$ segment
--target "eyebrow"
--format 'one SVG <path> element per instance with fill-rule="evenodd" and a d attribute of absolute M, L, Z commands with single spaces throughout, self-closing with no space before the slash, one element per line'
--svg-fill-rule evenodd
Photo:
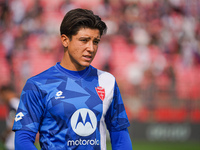
<path fill-rule="evenodd" d="M 80 39 L 91 39 L 91 37 L 83 37 L 85 36 L 78 38 Z M 100 41 L 100 37 L 98 37 L 96 38 L 93 39 L 96 40 Z"/>

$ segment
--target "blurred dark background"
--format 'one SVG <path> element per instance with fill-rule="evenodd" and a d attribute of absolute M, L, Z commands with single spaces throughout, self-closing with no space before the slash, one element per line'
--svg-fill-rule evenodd
<path fill-rule="evenodd" d="M 108 71 L 115 76 L 119 85 L 124 101 L 129 119 L 131 123 L 129 130 L 133 140 L 164 141 L 200 141 L 200 0 L 95 0 L 4 0 L 0 0 L 0 86 L 11 84 L 19 96 L 25 83 L 28 78 L 39 73 L 55 64 L 56 62 L 61 60 L 63 49 L 60 42 L 59 27 L 62 19 L 66 12 L 71 9 L 79 7 L 91 9 L 103 19 L 108 24 L 108 31 L 107 35 L 103 36 L 99 46 L 98 52 L 92 64 L 99 69 Z M 2 103 L 0 103 L 0 132 L 4 131 L 6 118 L 8 114 L 7 107 Z"/>

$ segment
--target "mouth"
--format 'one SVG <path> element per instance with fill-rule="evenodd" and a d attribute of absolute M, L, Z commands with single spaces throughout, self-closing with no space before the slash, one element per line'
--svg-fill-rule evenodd
<path fill-rule="evenodd" d="M 90 55 L 83 55 L 84 60 L 89 61 L 93 60 L 92 59 L 92 56 Z"/>

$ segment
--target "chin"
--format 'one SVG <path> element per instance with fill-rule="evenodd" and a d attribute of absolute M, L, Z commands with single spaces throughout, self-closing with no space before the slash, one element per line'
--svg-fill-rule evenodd
<path fill-rule="evenodd" d="M 87 67 L 91 66 L 89 65 L 88 65 L 81 66 L 85 69 Z"/>
<path fill-rule="evenodd" d="M 87 67 L 90 66 L 91 63 L 83 63 L 82 65 L 83 67 Z"/>

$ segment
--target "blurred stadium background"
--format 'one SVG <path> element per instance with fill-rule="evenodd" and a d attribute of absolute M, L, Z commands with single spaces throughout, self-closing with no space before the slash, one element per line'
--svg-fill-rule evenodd
<path fill-rule="evenodd" d="M 192 149 L 190 150 L 200 149 L 200 41 L 200 0 L 94 0 L 0 0 L 0 86 L 7 84 L 12 84 L 19 96 L 27 79 L 32 76 L 37 74 L 53 65 L 58 61 L 60 61 L 63 53 L 59 35 L 59 27 L 62 19 L 66 12 L 71 9 L 79 7 L 91 9 L 97 14 L 101 16 L 108 26 L 108 34 L 101 39 L 97 55 L 92 65 L 98 68 L 111 72 L 116 78 L 120 88 L 131 124 L 129 130 L 132 140 L 134 150 L 161 150 L 168 149 L 180 150 Z M 0 102 L 0 133 L 5 129 L 5 120 L 8 111 L 5 105 Z"/>

